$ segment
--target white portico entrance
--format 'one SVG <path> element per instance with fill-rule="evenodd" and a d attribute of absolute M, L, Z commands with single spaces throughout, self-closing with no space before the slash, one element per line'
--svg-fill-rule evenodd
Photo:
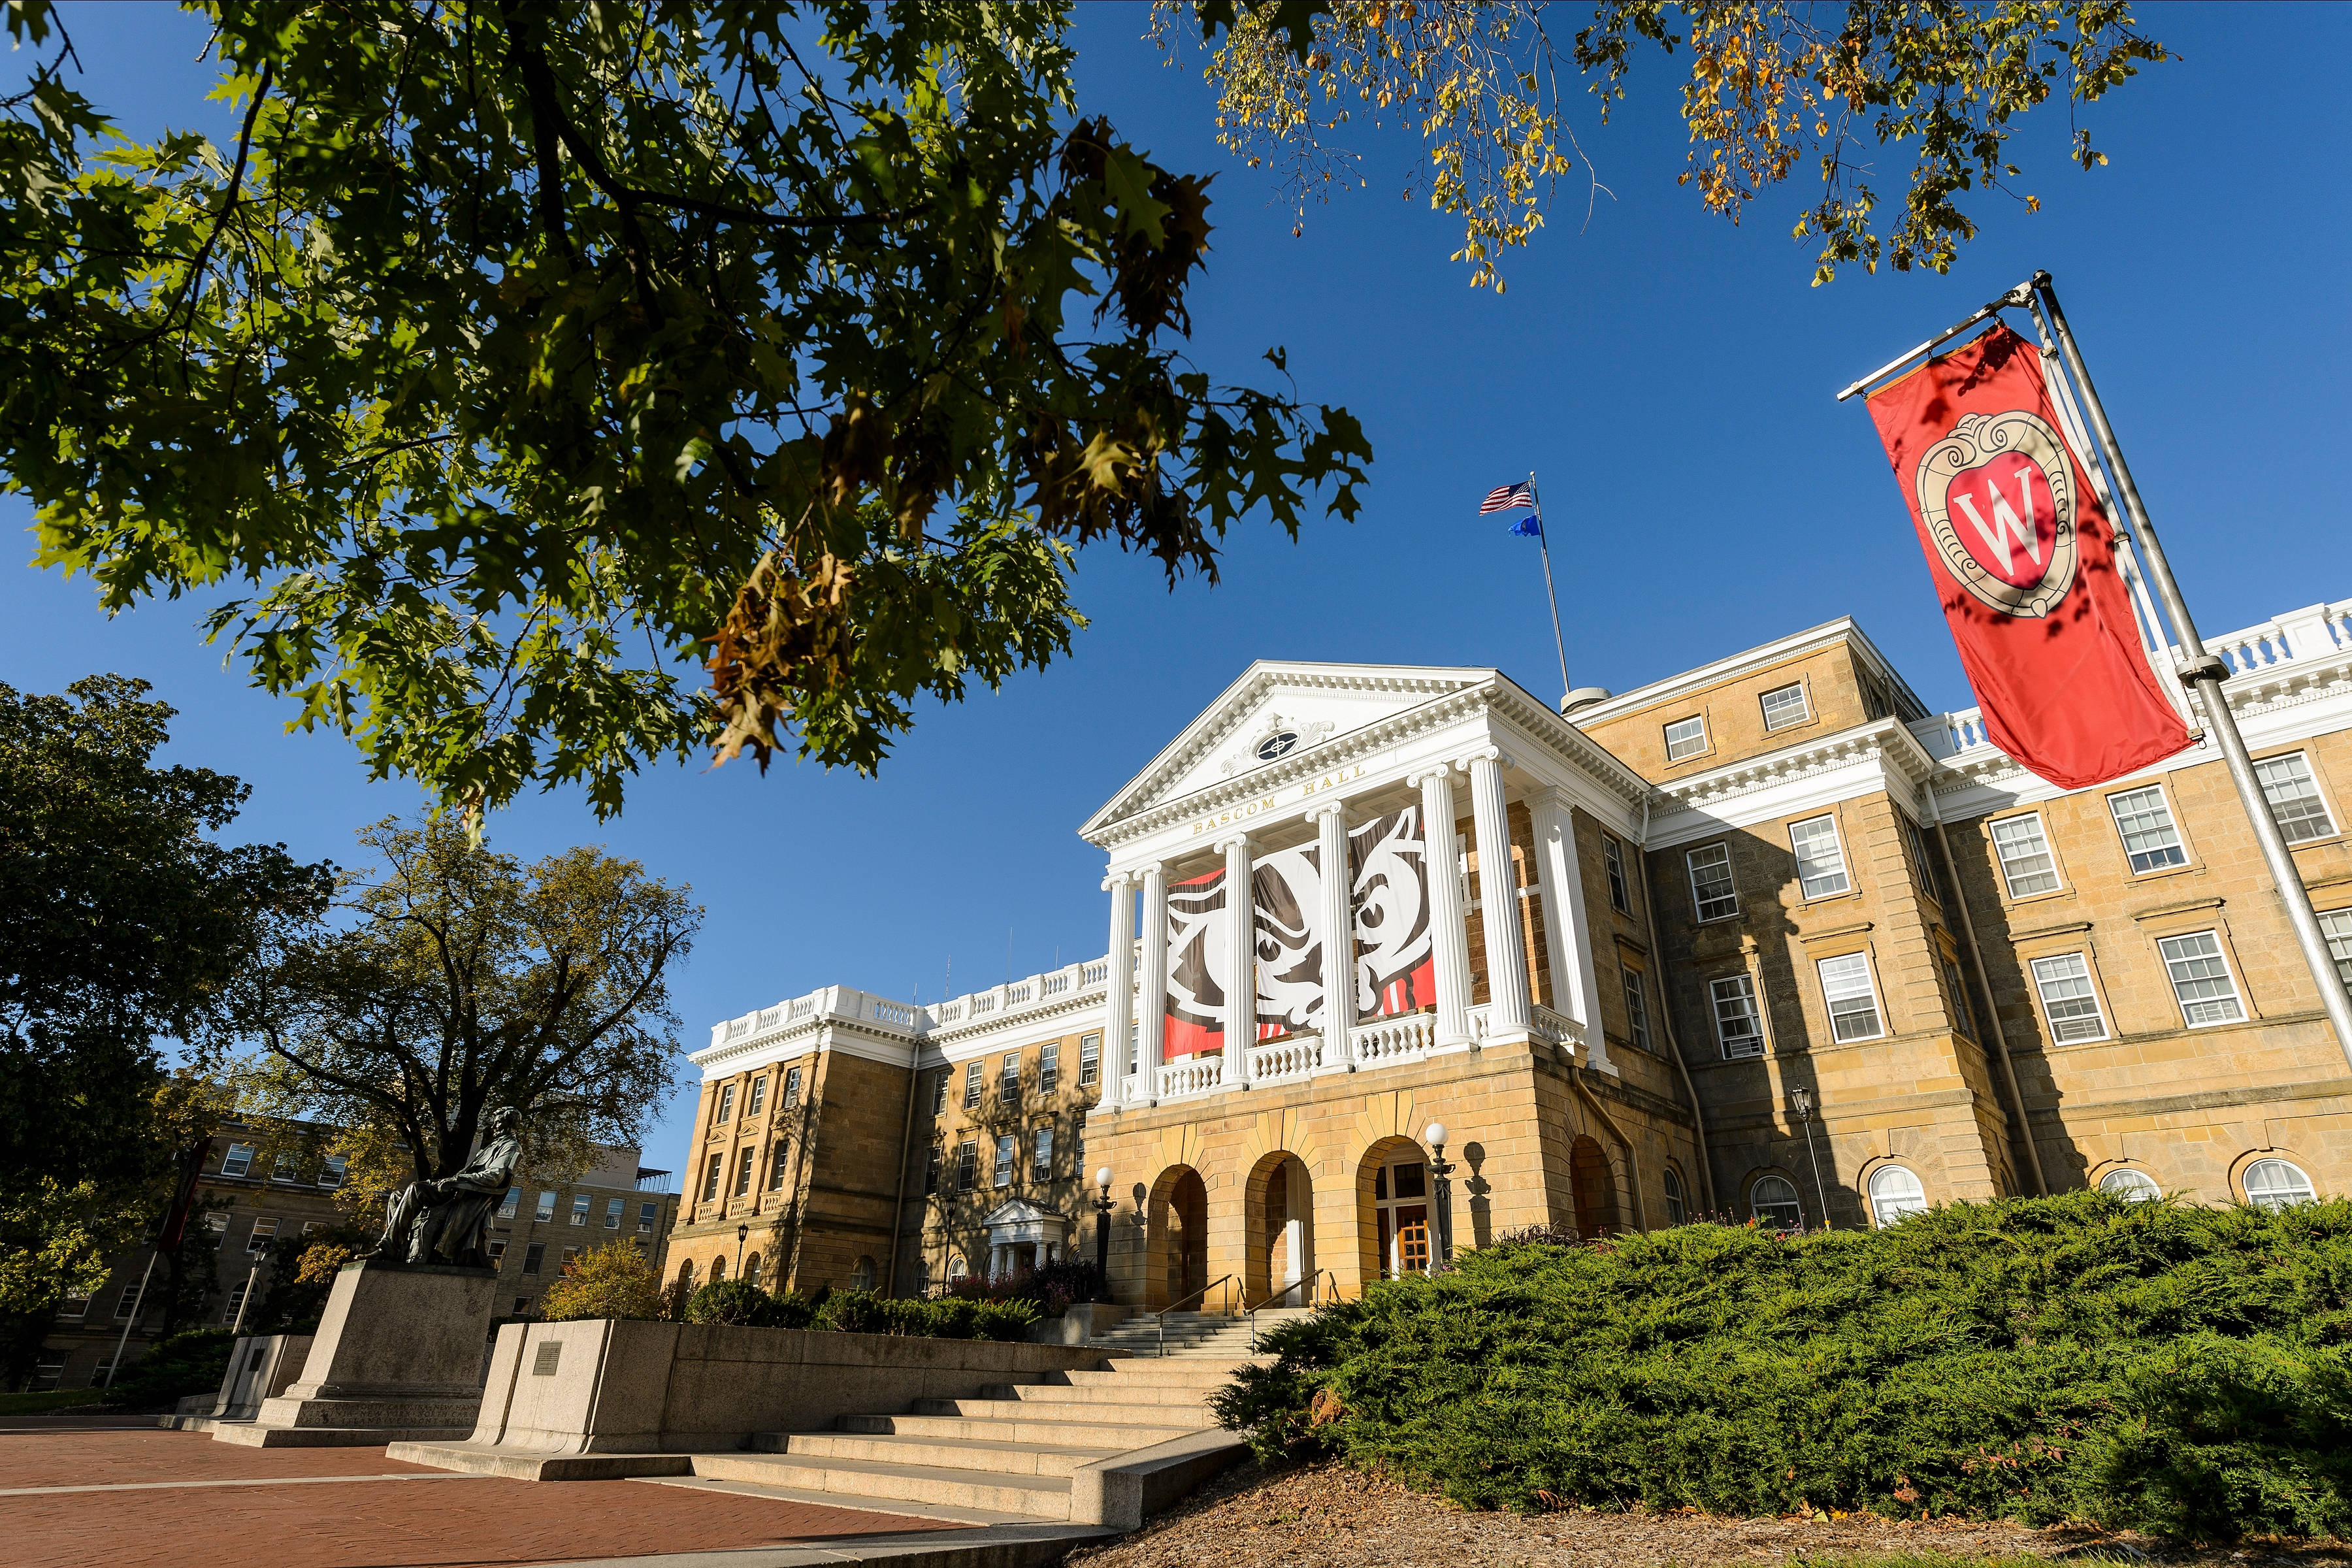
<path fill-rule="evenodd" d="M 1039 1208 L 1025 1200 L 1014 1197 L 990 1213 L 983 1222 L 989 1241 L 989 1280 L 1009 1280 L 1059 1259 L 1064 1254 L 1069 1222 L 1066 1216 Z"/>

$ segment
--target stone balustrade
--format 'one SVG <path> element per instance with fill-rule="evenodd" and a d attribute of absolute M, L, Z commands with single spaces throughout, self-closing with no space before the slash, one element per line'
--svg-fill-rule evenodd
<path fill-rule="evenodd" d="M 1253 1046 L 1248 1053 L 1247 1081 L 1255 1084 L 1307 1077 L 1324 1064 L 1323 1041 L 1319 1035 L 1303 1034 Z"/>

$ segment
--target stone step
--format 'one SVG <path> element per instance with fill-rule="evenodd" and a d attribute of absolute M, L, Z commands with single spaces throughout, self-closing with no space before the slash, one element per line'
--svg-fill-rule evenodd
<path fill-rule="evenodd" d="M 1198 1431 L 1216 1425 L 1202 1403 L 1174 1405 L 1162 1403 L 1113 1404 L 1105 1402 L 1053 1404 L 1023 1402 L 1018 1405 L 989 1399 L 919 1400 L 913 1415 L 1003 1420 L 1029 1418 L 1093 1422 L 1127 1426 L 1177 1426 Z"/>
<path fill-rule="evenodd" d="M 1118 1445 L 1087 1447 L 1022 1441 L 913 1434 L 869 1435 L 845 1432 L 808 1434 L 759 1434 L 754 1438 L 755 1448 L 796 1458 L 866 1460 L 1016 1477 L 1066 1477 L 1082 1465 L 1114 1457 L 1125 1449 Z"/>
<path fill-rule="evenodd" d="M 998 1475 L 983 1479 L 986 1472 L 880 1460 L 741 1453 L 695 1455 L 697 1476 L 848 1496 L 981 1510 L 1067 1521 L 1071 1479 L 1067 1476 Z"/>
<path fill-rule="evenodd" d="M 1003 1416 L 898 1415 L 853 1415 L 841 1418 L 844 1432 L 933 1436 L 1126 1450 L 1151 1446 L 1189 1431 L 1203 1429 L 1200 1419 L 1173 1412 L 1161 1422 L 1143 1423 L 1063 1419 L 1042 1411 L 1029 1415 L 1026 1406 L 1006 1406 L 1020 1413 Z"/>
<path fill-rule="evenodd" d="M 1062 1384 L 1014 1385 L 996 1384 L 983 1385 L 979 1395 L 985 1400 L 1062 1405 L 1161 1404 L 1171 1407 L 1200 1406 L 1213 1391 L 1213 1387 L 1191 1384 L 1123 1382 L 1108 1384 L 1067 1385 Z"/>
<path fill-rule="evenodd" d="M 1107 1371 L 1075 1371 L 1061 1374 L 1066 1380 L 1063 1386 L 1090 1387 L 1106 1386 L 1132 1386 L 1217 1387 L 1228 1380 L 1239 1364 L 1255 1364 L 1245 1360 L 1232 1363 L 1218 1363 L 1203 1358 L 1186 1358 L 1181 1361 L 1154 1359 Z"/>

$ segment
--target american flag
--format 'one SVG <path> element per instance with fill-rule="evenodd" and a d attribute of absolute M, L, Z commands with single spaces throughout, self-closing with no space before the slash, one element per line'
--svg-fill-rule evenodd
<path fill-rule="evenodd" d="M 1488 493 L 1479 507 L 1480 515 L 1522 507 L 1533 507 L 1535 503 L 1531 483 L 1521 483 L 1496 488 Z"/>

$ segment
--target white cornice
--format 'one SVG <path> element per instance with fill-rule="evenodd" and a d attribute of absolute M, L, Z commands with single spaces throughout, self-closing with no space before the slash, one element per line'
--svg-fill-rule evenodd
<path fill-rule="evenodd" d="M 1273 662 L 1261 660 L 1253 665 L 1078 829 L 1081 837 L 1100 847 L 1134 838 L 1131 824 L 1139 812 L 1168 809 L 1158 795 L 1240 728 L 1263 701 L 1281 690 L 1421 695 L 1423 702 L 1499 679 L 1492 668 Z M 1241 771 L 1223 782 L 1181 798 L 1195 803 L 1240 798 L 1316 771 L 1297 765 L 1312 756 L 1327 766 L 1335 755 L 1332 749 L 1360 729 L 1308 747 L 1277 762 Z"/>
<path fill-rule="evenodd" d="M 1843 799 L 1882 791 L 1902 801 L 1906 809 L 1916 815 L 1919 790 L 1936 769 L 1932 757 L 1900 720 L 1887 718 L 1723 766 L 1658 789 L 1654 797 L 1649 848 L 1662 848 L 1722 830 L 1796 815 Z"/>

